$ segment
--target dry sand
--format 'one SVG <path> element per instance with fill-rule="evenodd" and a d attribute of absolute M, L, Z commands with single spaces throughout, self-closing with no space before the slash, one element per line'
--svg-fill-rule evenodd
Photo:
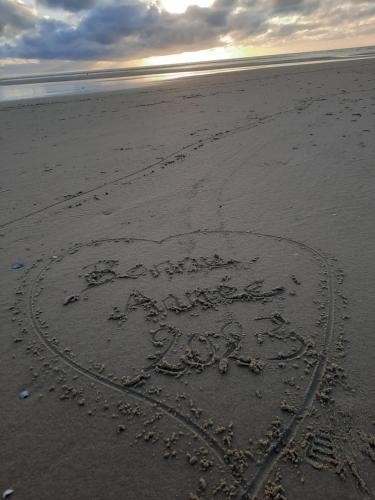
<path fill-rule="evenodd" d="M 143 90 L 5 104 L 0 107 L 1 174 L 0 183 L 1 310 L 1 402 L 0 489 L 14 488 L 14 499 L 221 499 L 225 498 L 304 499 L 352 499 L 375 498 L 374 240 L 375 60 L 272 69 L 181 79 Z M 30 392 L 26 400 L 18 397 L 22 389 Z"/>

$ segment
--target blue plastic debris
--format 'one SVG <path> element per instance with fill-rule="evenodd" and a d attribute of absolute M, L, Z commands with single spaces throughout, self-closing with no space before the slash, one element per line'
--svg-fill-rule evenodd
<path fill-rule="evenodd" d="M 12 264 L 11 269 L 14 270 L 20 269 L 25 267 L 25 264 L 21 262 L 16 262 Z"/>
<path fill-rule="evenodd" d="M 24 390 L 19 393 L 20 400 L 21 399 L 27 399 L 30 395 L 29 391 L 25 390 Z"/>

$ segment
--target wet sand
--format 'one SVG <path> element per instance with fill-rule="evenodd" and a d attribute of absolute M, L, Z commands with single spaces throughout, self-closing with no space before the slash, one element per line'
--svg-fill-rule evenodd
<path fill-rule="evenodd" d="M 0 105 L 0 134 L 1 362 L 0 367 L 1 403 L 0 492 L 13 488 L 15 499 L 223 499 L 227 498 L 292 499 L 375 499 L 375 444 L 374 295 L 375 269 L 374 188 L 375 118 L 374 59 L 193 77 L 160 84 L 152 88 Z"/>

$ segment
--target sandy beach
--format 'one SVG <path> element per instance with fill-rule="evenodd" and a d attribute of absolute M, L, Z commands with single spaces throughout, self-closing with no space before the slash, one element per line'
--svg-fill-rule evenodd
<path fill-rule="evenodd" d="M 316 500 L 375 498 L 375 373 L 374 362 L 375 224 L 374 169 L 375 147 L 375 58 L 182 78 L 141 89 L 0 104 L 0 238 L 1 260 L 0 327 L 2 340 L 0 371 L 1 401 L 0 492 L 13 488 L 13 499 L 147 500 L 260 499 Z"/>

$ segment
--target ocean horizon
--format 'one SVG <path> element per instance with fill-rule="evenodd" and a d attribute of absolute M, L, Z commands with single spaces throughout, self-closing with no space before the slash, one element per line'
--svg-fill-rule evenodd
<path fill-rule="evenodd" d="M 236 71 L 242 71 L 295 65 L 325 63 L 375 57 L 375 46 L 352 48 L 262 56 L 199 62 L 112 69 L 55 73 L 0 77 L 0 102 L 84 94 L 139 88 L 174 79 Z"/>

